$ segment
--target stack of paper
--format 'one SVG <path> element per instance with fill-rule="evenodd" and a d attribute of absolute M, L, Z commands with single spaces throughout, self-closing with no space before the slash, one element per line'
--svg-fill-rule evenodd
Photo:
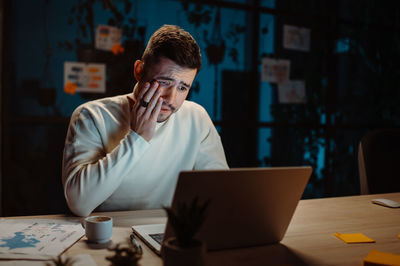
<path fill-rule="evenodd" d="M 0 219 L 0 258 L 4 259 L 29 258 L 34 259 L 47 258 L 57 256 L 81 238 L 84 234 L 84 230 L 80 222 L 51 219 Z"/>

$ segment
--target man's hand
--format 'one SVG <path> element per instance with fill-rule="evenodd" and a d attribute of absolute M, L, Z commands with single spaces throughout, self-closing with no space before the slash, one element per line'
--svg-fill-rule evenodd
<path fill-rule="evenodd" d="M 154 81 L 151 85 L 148 81 L 144 85 L 140 90 L 138 95 L 136 101 L 128 96 L 128 100 L 130 101 L 131 111 L 131 129 L 141 136 L 147 141 L 149 142 L 151 139 L 153 137 L 158 116 L 160 112 L 162 104 L 162 98 L 160 98 L 161 92 L 158 82 Z"/>

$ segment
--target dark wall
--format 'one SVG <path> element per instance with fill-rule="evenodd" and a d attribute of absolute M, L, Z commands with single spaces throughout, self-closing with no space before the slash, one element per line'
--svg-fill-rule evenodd
<path fill-rule="evenodd" d="M 400 127 L 400 59 L 400 1 L 359 0 L 349 1 L 310 0 L 304 1 L 283 0 L 269 1 L 215 1 L 197 2 L 149 0 L 150 1 L 130 1 L 138 4 L 138 25 L 145 26 L 144 40 L 162 24 L 178 24 L 191 32 L 198 41 L 203 53 L 203 68 L 199 74 L 190 98 L 204 106 L 219 129 L 230 165 L 234 167 L 253 166 L 312 165 L 315 170 L 305 196 L 310 197 L 353 195 L 359 193 L 357 154 L 358 144 L 363 134 L 376 127 Z M 2 102 L 2 215 L 44 214 L 66 212 L 66 206 L 61 185 L 61 166 L 63 145 L 70 115 L 77 106 L 91 99 L 130 91 L 131 87 L 122 84 L 102 95 L 66 94 L 63 90 L 63 62 L 79 60 L 77 47 L 68 51 L 58 46 L 59 41 L 80 39 L 85 42 L 76 20 L 68 23 L 71 7 L 79 1 L 45 1 L 16 0 L 4 2 L 4 19 L 1 98 Z M 269 93 L 260 93 L 266 88 L 259 78 L 262 57 L 291 59 L 291 79 L 301 79 L 306 81 L 307 104 L 280 104 L 278 100 L 278 87 L 269 83 Z M 310 52 L 291 51 L 282 47 L 282 27 L 287 24 L 310 28 L 312 40 Z M 225 49 L 219 62 L 207 53 L 213 35 L 218 32 L 215 17 L 219 6 L 221 10 L 220 41 L 224 41 Z M 123 66 L 122 71 L 115 66 L 112 73 L 124 73 L 124 84 L 133 82 L 129 76 L 132 58 L 125 57 L 116 63 L 115 58 L 101 59 L 111 65 Z M 103 10 L 100 3 L 95 9 L 95 24 L 108 23 L 109 12 Z M 141 53 L 145 41 L 139 38 L 141 44 L 132 59 Z M 259 138 L 261 129 L 271 133 L 264 139 Z M 118 83 L 109 80 L 109 88 Z M 267 110 L 269 115 L 262 114 L 260 110 Z M 264 99 L 258 95 L 268 95 Z M 115 79 L 122 83 L 116 74 Z M 267 154 L 261 159 L 260 154 Z M 269 117 L 263 120 L 258 117 Z"/>

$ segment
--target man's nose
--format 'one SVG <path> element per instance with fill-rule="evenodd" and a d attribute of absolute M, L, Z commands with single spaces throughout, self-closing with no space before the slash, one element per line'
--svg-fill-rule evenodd
<path fill-rule="evenodd" d="M 177 91 L 177 87 L 175 86 L 171 86 L 167 88 L 164 88 L 162 93 L 161 96 L 161 97 L 166 104 L 174 104 L 176 97 Z"/>

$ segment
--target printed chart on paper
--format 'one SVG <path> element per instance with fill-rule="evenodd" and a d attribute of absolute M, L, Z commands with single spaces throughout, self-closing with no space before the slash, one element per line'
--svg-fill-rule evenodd
<path fill-rule="evenodd" d="M 37 254 L 57 256 L 70 246 L 81 238 L 84 234 L 84 230 L 79 222 L 68 221 L 52 219 L 0 219 L 0 253 Z"/>

